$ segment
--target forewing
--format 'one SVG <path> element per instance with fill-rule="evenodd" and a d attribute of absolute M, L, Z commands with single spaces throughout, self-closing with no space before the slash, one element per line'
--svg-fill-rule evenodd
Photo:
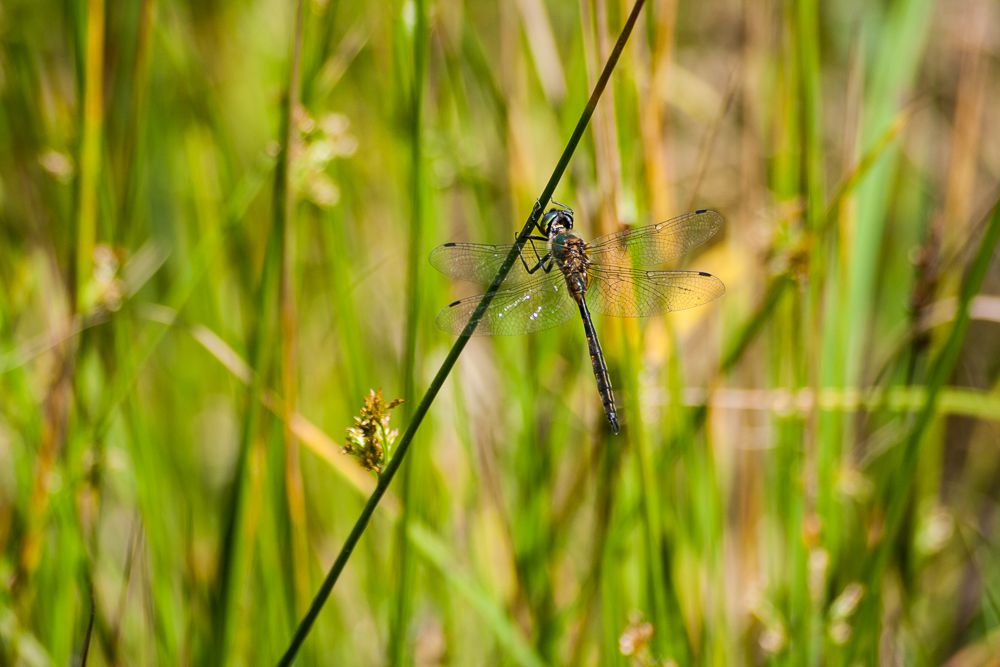
<path fill-rule="evenodd" d="M 587 253 L 592 262 L 616 266 L 655 266 L 673 262 L 710 239 L 719 232 L 723 221 L 721 215 L 712 210 L 699 210 L 653 225 L 635 228 L 597 238 L 587 246 Z"/>
<path fill-rule="evenodd" d="M 634 269 L 621 267 L 598 267 L 591 264 L 590 271 L 591 280 L 587 294 L 587 302 L 591 311 L 618 317 L 644 317 L 666 312 L 688 309 L 710 302 L 725 293 L 725 287 L 721 280 L 708 273 L 696 271 L 661 271 Z"/>
<path fill-rule="evenodd" d="M 430 262 L 437 270 L 454 279 L 488 285 L 492 282 L 511 250 L 512 245 L 499 245 L 464 243 L 448 243 L 434 248 L 429 257 Z M 521 252 L 529 267 L 533 267 L 546 252 L 545 243 L 538 241 L 528 241 Z M 518 257 L 503 284 L 508 285 L 523 283 L 534 276 L 526 271 Z"/>
<path fill-rule="evenodd" d="M 473 335 L 511 335 L 535 332 L 556 326 L 571 318 L 578 310 L 577 304 L 569 293 L 565 280 L 560 272 L 553 271 L 517 287 L 498 290 L 488 307 L 479 319 Z M 484 295 L 477 295 L 454 302 L 439 312 L 436 322 L 439 329 L 461 335 Z"/>

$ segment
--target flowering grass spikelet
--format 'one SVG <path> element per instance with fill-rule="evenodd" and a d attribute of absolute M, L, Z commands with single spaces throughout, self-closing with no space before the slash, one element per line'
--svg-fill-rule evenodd
<path fill-rule="evenodd" d="M 365 399 L 360 414 L 354 417 L 355 425 L 346 429 L 346 442 L 342 449 L 343 452 L 358 459 L 363 467 L 377 475 L 381 473 L 385 463 L 391 454 L 391 447 L 398 435 L 398 430 L 389 428 L 391 410 L 405 401 L 398 398 L 386 403 L 380 390 L 371 389 Z"/>

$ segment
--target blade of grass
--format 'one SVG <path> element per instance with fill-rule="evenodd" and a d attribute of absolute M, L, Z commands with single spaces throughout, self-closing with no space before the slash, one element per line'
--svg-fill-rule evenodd
<path fill-rule="evenodd" d="M 728 387 L 715 391 L 710 402 L 712 408 L 718 410 L 763 411 L 776 413 L 794 411 L 806 414 L 818 409 L 837 413 L 871 411 L 876 409 L 904 413 L 913 413 L 926 403 L 927 389 L 921 385 L 880 387 L 874 391 L 868 388 L 824 389 L 817 394 L 808 389 L 796 391 L 786 388 L 760 389 Z M 1000 421 L 1000 395 L 986 392 L 955 387 L 947 387 L 941 391 L 938 408 L 939 414 L 961 416 L 985 420 Z M 689 386 L 684 391 L 683 405 L 694 407 L 704 405 L 708 399 L 703 390 Z M 660 397 L 654 403 L 664 405 L 674 405 L 665 397 Z"/>
<path fill-rule="evenodd" d="M 817 334 L 823 329 L 823 292 L 827 282 L 827 244 L 820 242 L 819 231 L 823 223 L 823 212 L 825 174 L 823 167 L 825 161 L 822 119 L 823 96 L 821 91 L 820 42 L 817 0 L 799 0 L 795 5 L 792 26 L 796 42 L 795 51 L 799 62 L 797 70 L 802 104 L 800 108 L 801 192 L 804 204 L 805 228 L 815 235 L 816 242 L 809 244 L 809 277 L 804 306 L 805 316 L 799 332 L 804 344 L 804 353 L 800 358 L 800 380 L 809 386 L 818 387 L 823 364 L 822 339 Z M 818 513 L 824 525 L 824 536 L 836 535 L 839 525 L 831 495 L 834 488 L 832 480 L 838 469 L 841 456 L 840 441 L 833 439 L 825 441 L 809 438 L 807 442 L 802 471 L 815 470 L 818 481 L 814 489 L 806 488 L 805 511 Z M 801 632 L 791 640 L 807 663 L 818 663 L 822 644 L 821 618 L 824 599 L 818 586 L 805 600 L 806 609 L 801 622 L 791 624 Z"/>
<path fill-rule="evenodd" d="M 462 334 L 452 347 L 417 407 L 411 420 L 398 445 L 396 452 L 380 476 L 374 492 L 370 497 L 316 595 L 312 604 L 299 626 L 279 664 L 290 665 L 321 610 L 376 508 L 402 462 L 415 434 L 440 389 L 470 338 L 480 317 L 486 309 L 516 260 L 519 253 L 562 177 L 590 119 L 633 28 L 645 0 L 636 0 L 629 16 L 562 155 L 542 193 L 518 236 L 514 245 Z"/>
<path fill-rule="evenodd" d="M 284 102 L 281 142 L 283 146 L 275 173 L 274 198 L 272 203 L 275 232 L 281 239 L 281 259 L 278 302 L 281 343 L 281 379 L 283 395 L 284 485 L 284 498 L 287 523 L 284 527 L 284 537 L 290 550 L 292 580 L 288 589 L 293 619 L 308 598 L 309 588 L 308 572 L 309 556 L 305 510 L 305 496 L 299 458 L 299 443 L 291 427 L 291 415 L 296 411 L 298 382 L 295 289 L 293 274 L 295 269 L 296 231 L 295 217 L 296 197 L 291 175 L 295 141 L 295 116 L 298 110 L 301 85 L 301 61 L 305 7 L 304 0 L 298 0 L 295 11 L 294 30 L 291 48 L 289 80 Z"/>
<path fill-rule="evenodd" d="M 850 261 L 846 287 L 845 339 L 843 344 L 845 352 L 841 386 L 855 386 L 862 370 L 863 348 L 870 322 L 878 264 L 884 236 L 888 195 L 898 153 L 888 149 L 872 168 L 871 173 L 859 187 L 854 237 L 848 241 Z M 899 98 L 911 84 L 927 34 L 933 7 L 931 0 L 910 0 L 893 4 L 886 16 L 876 53 L 869 60 L 875 64 L 870 89 L 866 94 L 862 144 L 871 146 L 890 124 Z M 882 11 L 873 6 L 871 11 Z"/>
<path fill-rule="evenodd" d="M 80 146 L 80 175 L 78 183 L 77 198 L 75 276 L 74 304 L 86 304 L 84 291 L 89 283 L 92 271 L 93 255 L 97 232 L 98 198 L 98 184 L 101 166 L 104 84 L 104 33 L 105 11 L 104 0 L 87 0 L 86 15 L 82 117 L 82 136 Z"/>
<path fill-rule="evenodd" d="M 297 613 L 294 597 L 300 593 L 304 601 L 308 594 L 307 546 L 304 541 L 304 499 L 297 462 L 295 437 L 288 426 L 291 420 L 285 414 L 282 455 L 267 457 L 266 474 L 254 474 L 255 460 L 272 451 L 262 449 L 271 435 L 255 398 L 272 371 L 280 371 L 282 384 L 294 407 L 294 309 L 291 292 L 294 197 L 291 188 L 291 163 L 295 130 L 294 121 L 299 93 L 301 49 L 305 4 L 300 0 L 295 5 L 288 71 L 279 130 L 280 151 L 276 162 L 271 224 L 256 300 L 255 323 L 251 338 L 251 366 L 257 369 L 245 399 L 246 410 L 242 437 L 224 528 L 219 569 L 221 582 L 215 619 L 218 634 L 221 639 L 216 648 L 218 658 L 228 655 L 232 640 L 231 631 L 242 626 L 233 623 L 233 617 L 241 612 L 240 600 L 244 587 L 241 583 L 251 576 L 247 560 L 253 557 L 253 537 L 262 522 L 264 531 L 273 527 L 255 512 L 247 512 L 246 502 L 275 487 L 274 475 L 284 484 L 284 493 L 275 500 L 280 510 L 274 519 L 284 541 L 291 546 L 292 566 L 280 569 L 289 580 L 283 589 L 292 619 Z M 267 549 L 261 558 L 276 557 L 274 549 Z M 275 360 L 272 351 L 280 347 L 280 360 Z"/>
<path fill-rule="evenodd" d="M 411 187 L 411 217 L 407 274 L 407 305 L 402 372 L 403 397 L 411 400 L 415 392 L 417 326 L 420 310 L 423 229 L 425 225 L 426 177 L 424 170 L 423 129 L 423 103 L 426 84 L 429 31 L 427 17 L 427 0 L 416 0 L 415 7 L 416 18 L 412 33 L 413 67 L 412 87 L 409 93 L 409 128 Z M 409 623 L 414 594 L 414 564 L 407 535 L 410 528 L 412 507 L 417 499 L 413 490 L 413 468 L 416 463 L 412 460 L 402 468 L 402 511 L 397 528 L 397 544 L 394 552 L 397 557 L 398 585 L 390 623 L 388 643 L 388 664 L 393 667 L 405 664 Z M 410 416 L 412 402 L 405 402 L 403 406 L 404 419 Z M 407 22 L 398 22 L 404 27 Z"/>

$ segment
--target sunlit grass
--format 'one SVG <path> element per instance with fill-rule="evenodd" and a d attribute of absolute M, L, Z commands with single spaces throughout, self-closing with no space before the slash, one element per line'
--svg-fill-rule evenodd
<path fill-rule="evenodd" d="M 710 205 L 728 218 L 724 237 L 696 260 L 728 285 L 725 299 L 695 311 L 649 321 L 597 320 L 624 419 L 620 436 L 608 434 L 578 324 L 527 337 L 470 341 L 413 441 L 407 466 L 389 489 L 300 653 L 299 664 L 613 665 L 688 664 L 984 664 L 1000 651 L 1000 560 L 997 556 L 1000 411 L 996 203 L 1000 142 L 988 123 L 999 102 L 995 6 L 987 0 L 868 3 L 680 3 L 651 0 L 554 199 L 572 205 L 585 238 Z M 298 50 L 294 3 L 18 2 L 4 6 L 0 22 L 0 565 L 0 664 L 152 664 L 273 664 L 278 660 L 376 482 L 340 449 L 369 390 L 407 399 L 390 414 L 401 433 L 454 340 L 434 328 L 434 313 L 460 293 L 424 261 L 433 246 L 452 239 L 508 244 L 532 207 L 571 132 L 631 3 L 304 2 Z"/>

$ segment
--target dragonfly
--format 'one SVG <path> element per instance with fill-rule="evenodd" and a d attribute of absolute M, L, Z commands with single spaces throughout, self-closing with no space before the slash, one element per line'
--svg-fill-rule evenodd
<path fill-rule="evenodd" d="M 557 203 L 537 221 L 519 252 L 519 258 L 483 313 L 476 313 L 484 294 L 453 301 L 435 318 L 439 329 L 461 335 L 472 322 L 475 326 L 472 335 L 514 335 L 540 331 L 562 324 L 577 314 L 581 317 L 602 406 L 615 435 L 620 429 L 614 395 L 604 355 L 590 314 L 595 313 L 618 317 L 643 317 L 700 306 L 725 294 L 723 281 L 703 271 L 649 269 L 673 262 L 718 234 L 724 220 L 718 212 L 706 209 L 697 210 L 654 225 L 636 227 L 596 238 L 587 244 L 574 230 L 573 210 Z M 514 246 L 452 242 L 435 247 L 429 258 L 435 268 L 452 279 L 490 285 Z"/>

